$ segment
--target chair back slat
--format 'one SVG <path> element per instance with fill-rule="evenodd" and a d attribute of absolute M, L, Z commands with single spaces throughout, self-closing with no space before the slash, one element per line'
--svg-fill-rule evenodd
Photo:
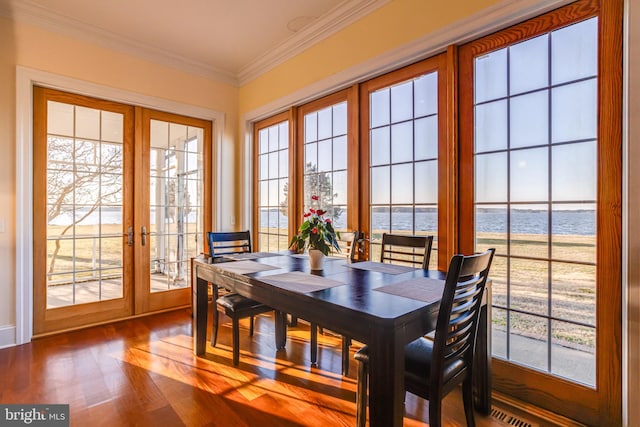
<path fill-rule="evenodd" d="M 332 256 L 344 256 L 352 262 L 362 259 L 364 251 L 363 247 L 364 243 L 364 233 L 357 230 L 347 232 L 339 232 L 340 236 L 337 240 L 341 249 L 341 252 L 334 251 L 330 252 Z"/>
<path fill-rule="evenodd" d="M 227 254 L 251 252 L 251 239 L 249 231 L 241 231 L 237 232 L 208 232 L 207 235 L 209 246 L 210 255 L 223 255 Z"/>
<path fill-rule="evenodd" d="M 450 263 L 439 311 L 433 347 L 430 389 L 441 389 L 443 385 L 443 375 L 447 366 L 460 360 L 464 362 L 464 369 L 471 369 L 482 299 L 490 266 L 493 258 L 494 248 L 483 253 L 469 256 L 455 255 Z"/>
<path fill-rule="evenodd" d="M 380 262 L 398 263 L 415 265 L 424 269 L 428 268 L 433 240 L 433 236 L 418 236 L 391 234 L 384 233 L 382 237 L 382 244 Z"/>

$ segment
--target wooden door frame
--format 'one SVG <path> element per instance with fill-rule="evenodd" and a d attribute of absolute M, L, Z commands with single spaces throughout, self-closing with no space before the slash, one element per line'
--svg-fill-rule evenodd
<path fill-rule="evenodd" d="M 35 86 L 34 90 L 33 165 L 33 207 L 46 206 L 47 190 L 47 134 L 48 100 L 123 114 L 123 216 L 122 220 L 123 234 L 129 225 L 133 225 L 133 206 L 129 201 L 133 201 L 132 188 L 133 149 L 134 139 L 133 130 L 134 110 L 132 106 Z M 33 297 L 34 335 L 40 335 L 107 321 L 132 315 L 133 301 L 132 285 L 133 281 L 133 247 L 125 245 L 123 235 L 122 256 L 123 278 L 122 276 L 123 297 L 110 300 L 47 309 L 47 281 L 46 276 L 34 274 L 46 272 L 47 246 L 41 239 L 39 244 L 33 246 Z M 33 236 L 47 236 L 47 209 L 41 209 L 33 214 Z"/>
<path fill-rule="evenodd" d="M 438 238 L 438 269 L 446 272 L 451 256 L 457 253 L 457 241 L 453 238 L 454 234 L 448 235 L 454 230 L 457 223 L 457 164 L 455 160 L 457 137 L 455 116 L 456 106 L 453 97 L 456 93 L 457 83 L 455 55 L 456 47 L 450 47 L 447 51 L 367 81 L 360 85 L 359 98 L 359 106 L 361 111 L 359 128 L 360 148 L 359 167 L 360 181 L 358 205 L 362 207 L 359 212 L 359 224 L 369 240 L 371 231 L 370 213 L 370 94 L 374 91 L 410 80 L 431 72 L 438 72 Z M 366 258 L 369 259 L 370 240 L 366 246 Z"/>
<path fill-rule="evenodd" d="M 211 189 L 212 181 L 211 145 L 212 137 L 212 125 L 210 121 L 140 107 L 136 107 L 136 137 L 135 168 L 139 173 L 135 183 L 135 194 L 148 194 L 150 182 L 149 172 L 150 166 L 149 160 L 150 146 L 150 120 L 157 120 L 173 123 L 178 123 L 203 129 L 203 217 L 204 221 L 201 236 L 201 252 L 208 252 L 207 245 L 206 232 L 212 229 L 212 193 Z M 191 301 L 191 287 L 152 293 L 150 291 L 150 269 L 137 268 L 135 272 L 135 283 L 144 285 L 134 287 L 135 293 L 135 314 L 140 314 L 177 307 L 189 305 Z M 150 261 L 149 246 L 141 246 L 140 233 L 143 227 L 150 231 L 149 214 L 149 197 L 136 198 L 134 233 L 135 237 L 134 244 L 142 265 L 149 266 Z"/>
<path fill-rule="evenodd" d="M 622 236 L 621 217 L 622 195 L 622 34 L 623 1 L 619 0 L 581 0 L 559 9 L 521 23 L 492 35 L 474 41 L 460 48 L 460 174 L 460 247 L 463 252 L 474 251 L 474 186 L 473 92 L 473 58 L 477 55 L 521 40 L 525 33 L 527 38 L 598 15 L 599 34 L 598 41 L 598 104 L 607 108 L 598 108 L 598 175 L 597 238 L 596 369 L 596 388 L 584 386 L 503 360 L 494 358 L 494 384 L 497 390 L 587 424 L 608 425 L 622 425 Z M 563 16 L 562 24 L 558 24 L 559 16 Z"/>

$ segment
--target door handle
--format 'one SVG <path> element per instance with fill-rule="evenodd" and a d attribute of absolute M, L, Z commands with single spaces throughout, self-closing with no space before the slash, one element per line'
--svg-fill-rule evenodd
<path fill-rule="evenodd" d="M 146 226 L 142 226 L 141 231 L 141 245 L 144 246 L 146 245 L 147 236 L 148 234 Z"/>
<path fill-rule="evenodd" d="M 129 226 L 125 235 L 126 237 L 127 235 L 127 242 L 128 246 L 133 246 L 134 240 L 134 231 L 132 226 Z"/>

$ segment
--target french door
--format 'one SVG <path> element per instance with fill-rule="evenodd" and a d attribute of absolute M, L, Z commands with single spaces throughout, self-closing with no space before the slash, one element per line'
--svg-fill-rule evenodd
<path fill-rule="evenodd" d="M 203 250 L 205 226 L 209 227 L 210 207 L 209 188 L 211 123 L 206 121 L 158 112 L 107 101 L 36 87 L 34 91 L 34 196 L 33 205 L 34 261 L 34 336 L 189 304 L 190 258 Z"/>
<path fill-rule="evenodd" d="M 461 250 L 466 253 L 496 247 L 491 273 L 493 284 L 492 340 L 495 389 L 590 425 L 621 425 L 621 417 L 621 187 L 621 94 L 620 19 L 622 2 L 583 0 L 460 47 L 461 132 L 460 137 Z"/>

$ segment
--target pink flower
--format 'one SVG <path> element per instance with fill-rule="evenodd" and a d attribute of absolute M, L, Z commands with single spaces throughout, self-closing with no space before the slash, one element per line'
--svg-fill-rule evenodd
<path fill-rule="evenodd" d="M 325 223 L 330 224 L 332 223 L 330 222 L 332 222 L 330 218 L 326 218 L 325 221 Z"/>
<path fill-rule="evenodd" d="M 318 232 L 318 231 L 317 227 L 315 227 L 310 231 L 314 234 L 317 234 Z"/>
<path fill-rule="evenodd" d="M 312 198 L 311 199 L 315 201 L 319 200 L 318 199 L 318 196 L 314 195 L 310 197 Z"/>

